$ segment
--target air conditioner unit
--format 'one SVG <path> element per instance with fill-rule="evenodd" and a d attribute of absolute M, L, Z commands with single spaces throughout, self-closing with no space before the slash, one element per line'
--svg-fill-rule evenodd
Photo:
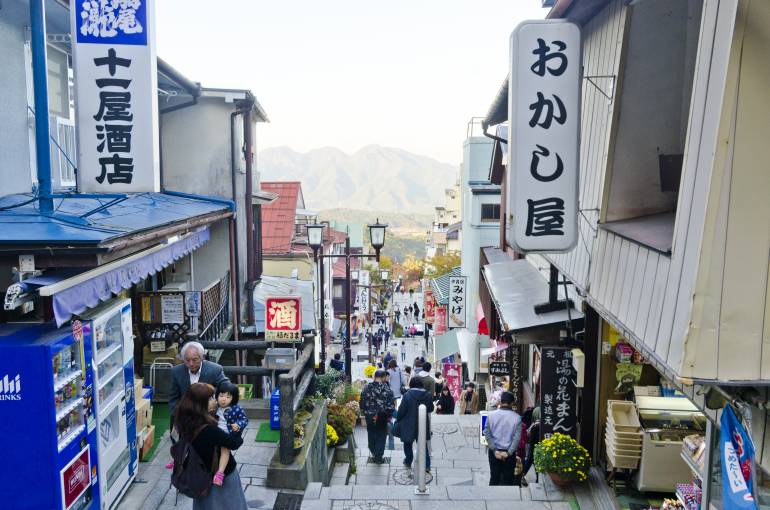
<path fill-rule="evenodd" d="M 160 289 L 162 291 L 166 291 L 185 292 L 191 290 L 189 289 L 190 285 L 189 282 L 183 281 L 172 281 L 167 284 Z"/>

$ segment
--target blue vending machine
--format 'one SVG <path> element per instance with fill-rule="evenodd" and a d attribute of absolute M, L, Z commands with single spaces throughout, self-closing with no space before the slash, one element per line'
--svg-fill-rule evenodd
<path fill-rule="evenodd" d="M 0 453 L 0 507 L 7 510 L 30 509 L 80 510 L 99 507 L 98 457 L 95 450 L 96 436 L 92 375 L 88 361 L 89 352 L 83 341 L 82 333 L 67 326 L 59 328 L 52 324 L 5 324 L 0 327 Z"/>
<path fill-rule="evenodd" d="M 99 510 L 108 510 L 116 507 L 136 474 L 137 462 L 136 419 L 134 391 L 133 351 L 134 347 L 133 338 L 131 303 L 129 299 L 116 298 L 86 312 L 75 321 L 82 330 L 87 354 L 86 359 L 91 365 L 94 383 L 95 420 L 100 498 Z"/>

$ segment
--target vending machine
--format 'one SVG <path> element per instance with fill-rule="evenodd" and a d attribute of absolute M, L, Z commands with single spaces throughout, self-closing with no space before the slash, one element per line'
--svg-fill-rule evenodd
<path fill-rule="evenodd" d="M 68 326 L 57 328 L 52 324 L 5 324 L 0 327 L 0 453 L 0 507 L 10 510 L 23 509 L 81 510 L 99 507 L 98 457 L 95 451 L 96 427 L 92 395 L 93 381 L 88 361 L 88 349 L 79 333 Z"/>
<path fill-rule="evenodd" d="M 99 485 L 100 489 L 100 510 L 107 510 L 115 507 L 135 476 L 137 464 L 136 421 L 134 393 L 133 342 L 131 303 L 129 299 L 113 299 L 78 317 L 74 322 L 82 330 L 93 375 Z"/>

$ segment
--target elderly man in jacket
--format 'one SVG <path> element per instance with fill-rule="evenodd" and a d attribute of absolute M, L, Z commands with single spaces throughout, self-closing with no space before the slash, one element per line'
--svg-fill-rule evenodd
<path fill-rule="evenodd" d="M 188 389 L 192 383 L 207 383 L 217 388 L 221 383 L 229 380 L 224 374 L 222 366 L 204 359 L 205 350 L 199 342 L 191 341 L 183 344 L 180 355 L 185 364 L 175 366 L 172 370 L 172 382 L 169 397 L 169 412 L 173 423 L 174 412 L 177 402 Z"/>

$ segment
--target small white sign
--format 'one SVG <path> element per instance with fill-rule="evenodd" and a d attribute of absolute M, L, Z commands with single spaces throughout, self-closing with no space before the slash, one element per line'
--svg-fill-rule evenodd
<path fill-rule="evenodd" d="M 187 316 L 194 317 L 199 317 L 201 314 L 201 291 L 189 291 L 185 293 L 185 311 Z"/>
<path fill-rule="evenodd" d="M 359 287 L 358 301 L 359 311 L 363 314 L 369 314 L 369 287 Z"/>
<path fill-rule="evenodd" d="M 581 65 L 581 36 L 579 26 L 566 21 L 554 19 L 525 21 L 518 25 L 510 37 L 509 126 L 508 160 L 511 177 L 507 181 L 508 210 L 514 221 L 508 221 L 508 238 L 517 250 L 523 252 L 562 252 L 571 250 L 577 244 L 578 228 L 578 199 Z"/>
<path fill-rule="evenodd" d="M 370 274 L 368 270 L 360 270 L 359 275 L 359 284 L 365 286 L 369 286 L 370 284 Z"/>
<path fill-rule="evenodd" d="M 106 1 L 71 2 L 71 28 L 75 79 L 78 161 L 78 188 L 84 192 L 143 192 L 160 190 L 157 82 L 157 68 L 156 64 L 154 0 Z"/>
<path fill-rule="evenodd" d="M 449 279 L 450 284 L 449 292 L 448 311 L 447 324 L 449 329 L 456 328 L 462 328 L 466 327 L 466 299 L 467 277 L 463 276 L 454 276 Z"/>
<path fill-rule="evenodd" d="M 164 324 L 184 324 L 184 298 L 183 294 L 177 293 L 171 294 L 163 294 L 161 297 L 161 322 Z"/>
<path fill-rule="evenodd" d="M 26 255 L 19 255 L 19 270 L 22 272 L 35 272 L 35 259 L 34 255 L 28 254 Z"/>

